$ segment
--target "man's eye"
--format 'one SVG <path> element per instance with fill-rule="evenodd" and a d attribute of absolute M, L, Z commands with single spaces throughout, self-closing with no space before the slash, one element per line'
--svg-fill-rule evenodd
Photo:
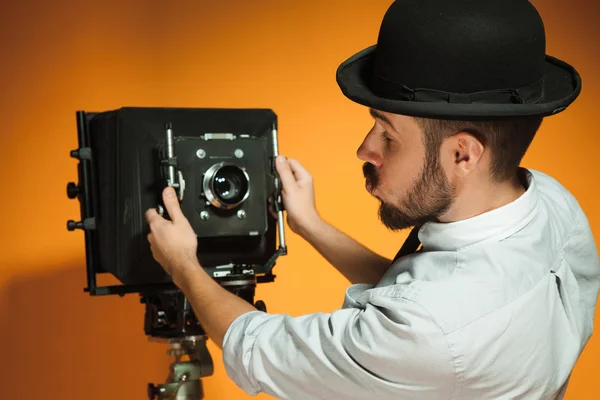
<path fill-rule="evenodd" d="M 381 131 L 381 138 L 386 141 L 388 142 L 392 140 L 387 136 L 387 132 L 385 131 Z"/>

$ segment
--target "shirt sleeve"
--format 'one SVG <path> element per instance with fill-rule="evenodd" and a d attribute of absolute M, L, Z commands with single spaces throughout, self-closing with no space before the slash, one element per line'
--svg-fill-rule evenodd
<path fill-rule="evenodd" d="M 347 308 L 328 313 L 317 313 L 298 317 L 270 314 L 258 311 L 245 314 L 237 318 L 228 329 L 223 342 L 223 357 L 227 374 L 238 386 L 251 395 L 264 392 L 280 399 L 389 399 L 430 399 L 451 398 L 454 391 L 456 373 L 453 359 L 443 333 L 427 312 L 417 304 L 404 298 L 374 297 L 362 308 Z"/>

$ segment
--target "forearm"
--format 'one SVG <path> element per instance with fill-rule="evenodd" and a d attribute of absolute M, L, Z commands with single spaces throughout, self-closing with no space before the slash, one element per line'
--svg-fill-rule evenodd
<path fill-rule="evenodd" d="M 326 222 L 319 218 L 306 227 L 302 229 L 300 235 L 306 240 L 326 259 L 341 273 L 352 283 L 364 283 L 377 284 L 391 264 L 391 260 L 377 254 L 347 235 Z"/>
<path fill-rule="evenodd" d="M 207 274 L 201 266 L 195 261 L 187 268 L 181 268 L 186 272 L 184 276 L 174 277 L 175 284 L 181 289 L 191 305 L 200 324 L 203 328 L 210 339 L 211 339 L 220 347 L 222 347 L 224 336 L 233 321 L 238 317 L 248 312 L 257 311 L 257 309 L 246 301 L 226 290 Z"/>

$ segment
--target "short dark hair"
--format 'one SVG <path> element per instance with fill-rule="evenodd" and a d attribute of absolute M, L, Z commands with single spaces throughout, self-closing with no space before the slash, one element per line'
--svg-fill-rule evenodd
<path fill-rule="evenodd" d="M 500 182 L 512 178 L 516 174 L 522 159 L 541 125 L 543 118 L 534 116 L 489 121 L 474 121 L 448 120 L 421 118 L 415 118 L 424 132 L 424 141 L 428 162 L 436 163 L 439 156 L 439 149 L 444 139 L 460 132 L 466 132 L 473 135 L 486 147 L 490 150 L 491 156 L 490 173 L 495 181 Z"/>

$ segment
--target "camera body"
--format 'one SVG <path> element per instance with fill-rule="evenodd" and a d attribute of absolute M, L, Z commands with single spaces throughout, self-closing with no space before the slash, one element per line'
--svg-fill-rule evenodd
<path fill-rule="evenodd" d="M 176 188 L 182 211 L 198 236 L 198 260 L 211 276 L 227 283 L 227 276 L 251 273 L 260 283 L 262 275 L 269 274 L 277 256 L 285 254 L 282 217 L 274 218 L 268 211 L 268 198 L 273 198 L 278 208 L 281 204 L 280 187 L 275 167 L 277 152 L 277 115 L 269 109 L 180 108 L 127 107 L 105 112 L 78 112 L 79 149 L 72 152 L 72 156 L 79 159 L 79 184 L 70 183 L 67 190 L 69 198 L 79 197 L 82 222 L 68 221 L 69 230 L 79 228 L 85 230 L 88 274 L 88 290 L 93 294 L 102 294 L 161 291 L 160 285 L 171 283 L 171 279 L 153 257 L 147 239 L 149 228 L 144 215 L 149 208 L 156 208 L 168 219 L 168 214 L 162 204 L 162 192 L 167 185 Z M 110 273 L 125 285 L 121 288 L 106 290 L 95 286 L 95 274 Z"/>

